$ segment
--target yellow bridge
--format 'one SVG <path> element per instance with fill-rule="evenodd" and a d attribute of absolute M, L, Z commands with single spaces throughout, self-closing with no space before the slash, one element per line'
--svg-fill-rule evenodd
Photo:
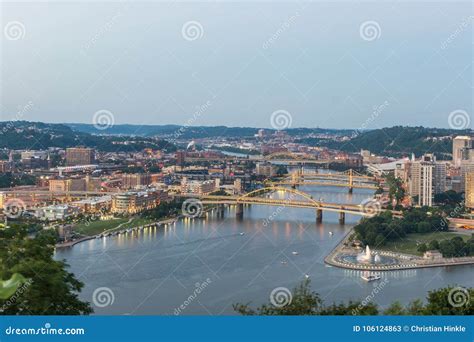
<path fill-rule="evenodd" d="M 347 171 L 339 173 L 304 173 L 300 170 L 292 174 L 288 177 L 280 181 L 272 182 L 268 182 L 269 185 L 278 186 L 290 185 L 294 188 L 299 185 L 326 186 L 347 187 L 351 193 L 354 188 L 376 190 L 380 188 L 380 180 L 374 177 L 363 175 L 351 169 Z"/>
<path fill-rule="evenodd" d="M 219 213 L 223 213 L 223 205 L 237 205 L 236 215 L 240 217 L 243 216 L 243 205 L 262 205 L 282 207 L 306 208 L 315 210 L 317 222 L 322 222 L 323 211 L 334 212 L 339 213 L 339 223 L 345 224 L 345 215 L 348 214 L 370 217 L 384 211 L 379 204 L 375 202 L 371 205 L 330 203 L 319 200 L 315 200 L 312 196 L 304 192 L 295 189 L 282 187 L 265 187 L 245 194 L 240 196 L 231 196 L 213 195 L 183 194 L 178 196 L 183 197 L 192 197 L 199 198 L 202 204 L 218 204 Z M 288 195 L 286 199 L 277 199 L 266 196 L 260 196 L 274 192 L 280 192 Z M 400 212 L 392 211 L 396 215 L 402 214 Z"/>

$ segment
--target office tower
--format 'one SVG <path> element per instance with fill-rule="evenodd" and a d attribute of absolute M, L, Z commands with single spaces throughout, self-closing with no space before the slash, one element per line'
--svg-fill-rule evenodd
<path fill-rule="evenodd" d="M 176 161 L 176 165 L 183 167 L 185 164 L 186 152 L 184 151 L 177 151 L 175 154 Z"/>
<path fill-rule="evenodd" d="M 463 161 L 461 164 L 460 172 L 461 186 L 460 192 L 464 192 L 468 190 L 466 188 L 465 186 L 467 183 L 467 175 L 470 173 L 474 172 L 474 162 Z"/>
<path fill-rule="evenodd" d="M 240 194 L 242 191 L 242 180 L 239 178 L 238 178 L 234 180 L 233 188 L 234 194 Z"/>
<path fill-rule="evenodd" d="M 412 162 L 410 173 L 410 195 L 413 197 L 417 196 L 418 198 L 417 204 L 421 206 L 432 206 L 434 194 L 437 194 L 446 191 L 446 185 L 447 171 L 446 164 L 441 162 L 437 162 L 435 157 L 430 154 L 425 154 L 420 160 Z"/>
<path fill-rule="evenodd" d="M 147 186 L 151 184 L 151 178 L 149 173 L 137 173 L 135 174 L 123 174 L 122 177 L 122 188 L 125 189 L 131 189 L 143 187 Z"/>
<path fill-rule="evenodd" d="M 468 149 L 472 148 L 472 138 L 468 136 L 458 136 L 453 139 L 453 163 L 456 167 L 460 167 L 461 166 L 461 162 L 466 152 L 466 149 Z"/>
<path fill-rule="evenodd" d="M 66 148 L 66 166 L 85 165 L 92 165 L 95 161 L 94 154 L 94 150 L 90 148 L 78 147 L 73 148 Z"/>
<path fill-rule="evenodd" d="M 474 171 L 472 171 L 467 173 L 465 179 L 466 179 L 465 184 L 465 205 L 467 208 L 474 209 Z"/>

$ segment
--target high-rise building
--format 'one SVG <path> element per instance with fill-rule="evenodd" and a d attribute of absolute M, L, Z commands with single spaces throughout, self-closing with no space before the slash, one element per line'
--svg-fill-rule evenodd
<path fill-rule="evenodd" d="M 466 188 L 465 186 L 467 183 L 467 174 L 473 172 L 474 172 L 474 162 L 470 162 L 464 161 L 461 164 L 460 173 L 461 187 L 460 192 L 464 192 L 468 190 Z"/>
<path fill-rule="evenodd" d="M 186 151 L 176 151 L 175 155 L 176 161 L 176 165 L 183 167 L 185 164 L 186 155 Z"/>
<path fill-rule="evenodd" d="M 461 166 L 461 162 L 463 159 L 463 154 L 465 157 L 466 151 L 466 149 L 468 149 L 472 148 L 472 138 L 468 136 L 458 136 L 453 139 L 453 163 L 456 167 L 460 167 Z"/>
<path fill-rule="evenodd" d="M 465 179 L 466 179 L 465 186 L 465 205 L 467 208 L 474 209 L 474 171 L 467 173 Z"/>
<path fill-rule="evenodd" d="M 94 155 L 94 150 L 90 148 L 78 147 L 73 148 L 66 148 L 66 166 L 85 165 L 89 165 L 94 164 L 95 160 Z"/>
<path fill-rule="evenodd" d="M 127 189 L 133 189 L 146 186 L 151 184 L 151 178 L 149 173 L 138 173 L 134 174 L 123 174 L 122 177 L 122 188 Z"/>
<path fill-rule="evenodd" d="M 233 188 L 234 186 L 234 194 L 241 194 L 242 190 L 242 180 L 240 178 L 236 178 L 234 181 Z"/>
<path fill-rule="evenodd" d="M 410 169 L 410 185 L 409 190 L 412 197 L 418 197 L 417 204 L 421 206 L 431 206 L 433 203 L 433 199 L 434 195 L 446 191 L 447 168 L 445 163 L 437 162 L 433 154 L 425 154 L 420 160 L 412 162 Z"/>
<path fill-rule="evenodd" d="M 257 163 L 256 168 L 256 174 L 262 176 L 271 177 L 275 175 L 275 168 L 271 163 L 265 162 L 260 162 L 262 163 Z"/>

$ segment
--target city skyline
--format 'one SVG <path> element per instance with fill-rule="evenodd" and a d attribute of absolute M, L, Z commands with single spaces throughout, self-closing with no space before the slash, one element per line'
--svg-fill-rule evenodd
<path fill-rule="evenodd" d="M 0 317 L 7 316 L 0 332 L 7 340 L 22 335 L 86 335 L 88 340 L 125 340 L 128 333 L 170 340 L 199 340 L 199 335 L 225 330 L 224 340 L 313 340 L 329 327 L 327 319 L 339 322 L 322 340 L 377 339 L 431 341 L 471 337 L 471 324 L 463 316 L 474 316 L 474 199 L 473 0 L 435 2 L 426 0 L 298 1 L 236 0 L 150 0 L 134 2 L 126 0 L 53 0 L 34 2 L 2 2 L 0 47 Z M 282 333 L 282 320 L 268 317 L 256 326 L 227 329 L 223 320 L 240 320 L 239 316 L 292 316 L 322 316 Z M 217 329 L 201 324 L 197 331 L 184 324 L 198 316 L 218 324 Z M 159 322 L 163 316 L 175 322 L 176 316 L 188 316 L 179 329 Z"/>

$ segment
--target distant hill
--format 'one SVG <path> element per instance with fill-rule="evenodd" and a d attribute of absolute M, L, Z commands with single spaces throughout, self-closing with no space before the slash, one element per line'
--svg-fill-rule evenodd
<path fill-rule="evenodd" d="M 376 154 L 381 155 L 402 157 L 403 156 L 410 156 L 413 152 L 417 157 L 425 153 L 435 153 L 441 159 L 447 159 L 451 158 L 452 152 L 452 137 L 459 135 L 474 135 L 472 130 L 462 130 L 415 127 L 394 126 L 396 127 L 385 128 L 368 131 L 355 136 L 350 140 L 342 142 L 326 141 L 320 143 L 322 145 L 349 152 L 357 152 L 362 149 L 366 149 Z"/>
<path fill-rule="evenodd" d="M 0 148 L 23 149 L 46 149 L 50 147 L 66 148 L 80 145 L 90 147 L 96 148 L 102 151 L 110 152 L 117 151 L 139 151 L 145 148 L 165 149 L 173 152 L 177 147 L 161 139 L 157 139 L 142 137 L 134 139 L 127 137 L 100 135 L 93 135 L 89 133 L 77 131 L 66 125 L 60 124 L 51 124 L 38 122 L 16 121 L 0 122 Z M 127 140 L 128 144 L 124 144 Z"/>
<path fill-rule="evenodd" d="M 119 135 L 152 136 L 170 137 L 177 136 L 181 139 L 209 138 L 226 136 L 231 137 L 251 137 L 258 133 L 259 128 L 247 127 L 206 126 L 190 126 L 168 125 L 115 125 L 104 131 L 98 130 L 93 124 L 81 124 L 71 123 L 66 125 L 77 131 L 93 134 L 101 134 L 105 133 Z M 352 130 L 323 129 L 317 128 L 293 128 L 285 130 L 290 136 L 322 133 L 328 133 L 344 135 L 345 134 L 351 134 Z M 272 129 L 264 129 L 271 134 L 277 130 Z"/>
<path fill-rule="evenodd" d="M 258 128 L 215 126 L 211 127 L 199 126 L 188 127 L 176 125 L 115 125 L 105 130 L 100 130 L 90 124 L 50 124 L 38 122 L 15 121 L 11 122 L 0 122 L 0 148 L 27 149 L 44 149 L 50 147 L 58 147 L 62 148 L 81 145 L 93 147 L 103 151 L 139 151 L 146 147 L 176 151 L 176 146 L 165 140 L 223 137 L 252 137 L 258 132 Z M 452 137 L 459 135 L 474 135 L 473 130 L 462 130 L 396 126 L 392 127 L 361 132 L 357 135 L 355 130 L 345 130 L 314 128 L 296 128 L 284 130 L 290 135 L 299 137 L 294 141 L 312 146 L 318 146 L 350 152 L 358 152 L 362 149 L 366 149 L 376 154 L 395 157 L 410 156 L 413 152 L 417 157 L 425 153 L 435 153 L 439 159 L 451 159 L 452 147 Z M 338 140 L 328 139 L 323 134 L 339 135 Z M 275 131 L 270 129 L 264 129 L 270 133 Z M 323 137 L 313 136 L 322 133 Z"/>

